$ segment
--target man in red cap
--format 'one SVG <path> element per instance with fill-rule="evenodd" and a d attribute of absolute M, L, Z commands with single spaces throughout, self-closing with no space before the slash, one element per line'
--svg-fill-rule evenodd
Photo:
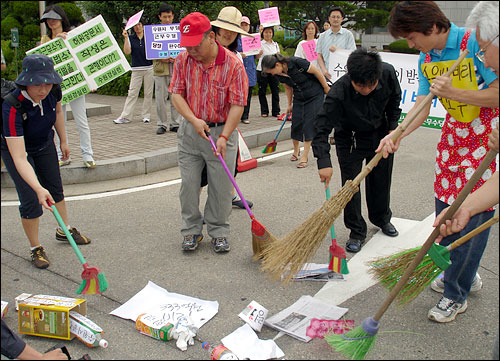
<path fill-rule="evenodd" d="M 237 132 L 234 131 L 241 118 L 248 94 L 248 80 L 242 63 L 234 54 L 223 47 L 217 42 L 209 20 L 206 16 L 198 12 L 194 12 L 183 18 L 180 23 L 181 40 L 179 44 L 187 50 L 178 55 L 175 62 L 173 76 L 169 90 L 172 94 L 172 102 L 183 118 L 178 131 L 178 160 L 182 182 L 180 192 L 180 198 L 182 219 L 181 232 L 184 238 L 182 245 L 183 251 L 194 251 L 203 237 L 202 232 L 204 219 L 215 252 L 228 252 L 230 248 L 227 238 L 229 234 L 229 217 L 232 207 L 232 184 L 221 163 L 213 151 L 206 131 L 216 140 L 217 155 L 222 154 L 232 175 L 234 171 L 238 141 Z M 199 212 L 199 194 L 202 171 L 206 163 L 207 168 L 208 182 L 208 196 L 203 215 Z"/>

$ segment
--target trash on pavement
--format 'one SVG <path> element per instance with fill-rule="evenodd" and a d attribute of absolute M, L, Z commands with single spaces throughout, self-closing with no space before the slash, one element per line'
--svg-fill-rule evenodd
<path fill-rule="evenodd" d="M 69 311 L 70 319 L 70 331 L 76 338 L 87 346 L 92 348 L 95 347 L 100 347 L 105 348 L 108 346 L 108 342 L 103 338 L 103 332 L 102 328 L 86 317 L 74 311 Z"/>
<path fill-rule="evenodd" d="M 306 336 L 313 338 L 324 338 L 324 335 L 328 333 L 342 334 L 353 329 L 354 327 L 354 320 L 330 320 L 313 318 L 310 324 L 306 330 Z"/>
<path fill-rule="evenodd" d="M 255 301 L 252 301 L 238 316 L 244 321 L 250 325 L 255 331 L 260 332 L 268 313 L 268 310 Z"/>

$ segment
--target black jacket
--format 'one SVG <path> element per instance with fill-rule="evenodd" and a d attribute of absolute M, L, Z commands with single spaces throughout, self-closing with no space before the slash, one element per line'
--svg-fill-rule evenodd
<path fill-rule="evenodd" d="M 319 111 L 315 121 L 315 129 L 316 133 L 312 143 L 313 152 L 318 161 L 318 169 L 331 167 L 330 152 L 330 146 L 328 142 L 328 136 L 334 128 L 336 147 L 350 148 L 354 146 L 359 149 L 374 150 L 378 147 L 380 140 L 392 130 L 397 127 L 401 112 L 400 104 L 401 98 L 401 89 L 393 66 L 387 63 L 382 63 L 383 69 L 382 77 L 374 90 L 365 97 L 355 91 L 347 74 L 340 78 L 334 83 L 325 99 L 324 105 Z"/>

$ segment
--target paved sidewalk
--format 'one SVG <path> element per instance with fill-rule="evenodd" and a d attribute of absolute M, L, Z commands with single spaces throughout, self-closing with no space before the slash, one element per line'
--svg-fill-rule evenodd
<path fill-rule="evenodd" d="M 68 141 L 71 153 L 71 164 L 60 168 L 64 184 L 73 184 L 107 180 L 148 173 L 172 167 L 177 165 L 177 134 L 169 131 L 161 135 L 156 134 L 157 127 L 157 116 L 155 98 L 151 110 L 151 121 L 143 124 L 141 115 L 143 98 L 138 99 L 132 121 L 127 124 L 114 124 L 113 120 L 120 116 L 126 97 L 122 96 L 111 96 L 95 94 L 88 94 L 85 101 L 89 104 L 103 104 L 111 106 L 111 114 L 96 116 L 92 116 L 88 118 L 91 131 L 91 141 L 97 168 L 92 170 L 84 168 L 79 142 L 78 128 L 73 120 L 68 120 L 67 125 Z M 249 148 L 264 146 L 273 138 L 281 123 L 276 117 L 261 118 L 260 113 L 260 107 L 258 96 L 253 96 L 249 116 L 250 124 L 240 123 L 238 128 L 243 135 Z M 12 182 L 5 169 L 2 167 L 2 187 L 9 187 L 13 186 Z M 287 123 L 280 136 L 279 140 L 290 139 L 290 123 Z M 281 112 L 285 112 L 287 104 L 286 93 L 280 93 Z M 269 106 L 271 103 L 270 94 L 268 96 Z"/>

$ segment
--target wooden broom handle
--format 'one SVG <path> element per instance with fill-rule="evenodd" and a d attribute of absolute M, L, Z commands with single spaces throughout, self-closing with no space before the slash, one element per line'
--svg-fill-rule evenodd
<path fill-rule="evenodd" d="M 425 98 L 417 107 L 413 113 L 406 117 L 402 123 L 391 133 L 393 142 L 394 142 L 398 139 L 417 116 L 433 99 L 434 95 L 430 92 Z M 378 163 L 381 159 L 383 155 L 382 150 L 373 157 L 369 163 L 365 165 L 363 169 L 353 181 L 353 186 L 358 186 L 361 182 L 373 169 Z M 469 51 L 466 49 L 462 52 L 461 52 L 459 57 L 448 70 L 443 76 L 450 76 L 455 70 L 464 58 L 468 55 Z"/>
<path fill-rule="evenodd" d="M 392 302 L 401 290 L 406 284 L 412 273 L 421 262 L 440 233 L 439 228 L 445 221 L 451 219 L 451 218 L 480 179 L 495 157 L 497 153 L 494 149 L 490 149 L 479 166 L 475 171 L 472 176 L 458 195 L 456 199 L 448 209 L 438 225 L 432 232 L 419 251 L 412 262 L 405 271 L 401 278 L 394 287 L 391 292 L 377 312 L 373 319 L 378 322 Z"/>
<path fill-rule="evenodd" d="M 490 227 L 499 221 L 499 217 L 497 213 L 496 215 L 473 230 L 455 241 L 445 248 L 447 248 L 449 252 L 450 251 L 460 246 L 469 240 L 473 237 Z"/>

